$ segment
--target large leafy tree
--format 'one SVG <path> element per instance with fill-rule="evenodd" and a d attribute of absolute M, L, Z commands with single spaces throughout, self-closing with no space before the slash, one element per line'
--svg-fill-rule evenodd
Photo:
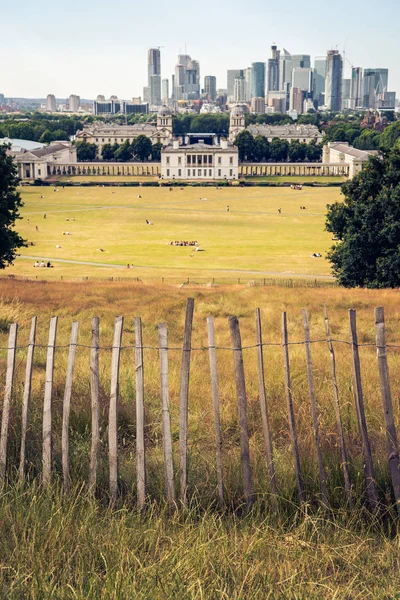
<path fill-rule="evenodd" d="M 234 143 L 238 147 L 238 152 L 239 160 L 244 161 L 251 161 L 254 159 L 254 155 L 255 147 L 254 138 L 250 132 L 246 130 L 242 130 L 236 137 Z"/>
<path fill-rule="evenodd" d="M 16 256 L 16 250 L 22 246 L 26 246 L 26 242 L 14 229 L 15 221 L 20 218 L 19 213 L 19 208 L 23 206 L 20 195 L 17 190 L 18 182 L 17 170 L 12 160 L 12 156 L 7 156 L 6 150 L 6 146 L 0 146 L 0 269 L 3 269 L 7 266 L 12 263 Z"/>
<path fill-rule="evenodd" d="M 77 153 L 77 157 L 78 161 L 92 161 L 96 159 L 97 155 L 97 145 L 93 143 L 93 144 L 85 142 L 76 142 Z"/>
<path fill-rule="evenodd" d="M 373 288 L 400 287 L 400 149 L 395 149 L 380 156 L 371 156 L 363 171 L 352 180 L 342 186 L 342 192 L 345 197 L 344 202 L 338 202 L 328 206 L 326 229 L 336 237 L 338 241 L 330 250 L 328 257 L 332 264 L 332 270 L 339 283 L 347 287 L 369 287 Z"/>
<path fill-rule="evenodd" d="M 136 138 L 135 138 L 132 145 L 133 149 L 133 153 L 140 161 L 144 161 L 148 160 L 152 152 L 152 145 L 151 141 L 146 135 L 140 135 Z"/>

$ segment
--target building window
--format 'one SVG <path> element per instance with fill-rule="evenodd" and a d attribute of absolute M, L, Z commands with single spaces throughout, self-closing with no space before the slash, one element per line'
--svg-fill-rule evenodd
<path fill-rule="evenodd" d="M 209 177 L 212 177 L 212 169 L 209 169 Z"/>
<path fill-rule="evenodd" d="M 178 175 L 180 178 L 181 174 L 181 169 L 178 169 Z"/>
<path fill-rule="evenodd" d="M 218 157 L 218 164 L 222 164 L 222 158 L 220 157 Z"/>
<path fill-rule="evenodd" d="M 110 139 L 109 137 L 108 142 L 111 143 L 111 138 Z"/>
<path fill-rule="evenodd" d="M 178 160 L 178 164 L 181 164 L 182 159 L 179 155 Z"/>
<path fill-rule="evenodd" d="M 203 163 L 206 164 L 207 164 L 207 155 L 204 155 L 203 158 Z"/>
<path fill-rule="evenodd" d="M 233 170 L 231 168 L 230 170 L 230 176 L 234 175 L 233 174 Z"/>
<path fill-rule="evenodd" d="M 103 144 L 105 140 L 104 139 L 103 137 L 102 140 Z"/>
<path fill-rule="evenodd" d="M 233 157 L 230 157 L 230 165 L 233 165 Z"/>
<path fill-rule="evenodd" d="M 218 169 L 218 175 L 220 178 L 221 174 L 221 169 Z"/>
<path fill-rule="evenodd" d="M 200 165 L 202 164 L 202 157 L 203 156 L 199 155 L 197 157 L 197 164 Z"/>
<path fill-rule="evenodd" d="M 40 177 L 41 173 L 41 169 L 38 169 L 38 174 Z"/>
<path fill-rule="evenodd" d="M 187 163 L 188 165 L 191 164 L 191 155 L 188 155 L 187 158 Z"/>
<path fill-rule="evenodd" d="M 189 178 L 190 176 L 190 169 L 188 169 L 187 174 Z"/>
<path fill-rule="evenodd" d="M 209 155 L 208 158 L 208 162 L 211 166 L 212 162 L 212 155 Z"/>
<path fill-rule="evenodd" d="M 166 172 L 167 173 L 167 177 L 171 176 L 170 175 L 170 171 L 168 168 Z"/>
<path fill-rule="evenodd" d="M 170 164 L 170 157 L 167 156 L 166 159 L 166 164 Z"/>
<path fill-rule="evenodd" d="M 121 141 L 122 144 L 124 140 L 123 139 L 119 140 Z"/>
<path fill-rule="evenodd" d="M 201 177 L 201 169 L 198 169 L 198 176 Z"/>
<path fill-rule="evenodd" d="M 206 178 L 207 174 L 207 169 L 204 169 L 204 175 Z"/>
<path fill-rule="evenodd" d="M 96 142 L 98 142 L 98 138 L 96 138 Z"/>

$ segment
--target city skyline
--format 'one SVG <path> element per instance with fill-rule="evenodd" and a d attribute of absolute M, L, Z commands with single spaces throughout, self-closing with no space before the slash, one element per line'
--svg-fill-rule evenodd
<path fill-rule="evenodd" d="M 21 0 L 17 7 L 10 4 L 2 10 L 3 30 L 2 51 L 13 60 L 3 61 L 0 71 L 0 91 L 7 97 L 45 97 L 48 93 L 67 98 L 73 93 L 85 98 L 95 98 L 99 94 L 109 97 L 114 94 L 121 98 L 139 96 L 148 82 L 147 57 L 149 48 L 161 46 L 161 77 L 171 80 L 178 54 L 189 54 L 201 63 L 201 87 L 206 75 L 216 76 L 218 89 L 226 87 L 226 73 L 228 69 L 244 69 L 254 62 L 267 62 L 270 57 L 270 48 L 273 43 L 293 54 L 307 53 L 313 57 L 325 55 L 328 49 L 345 49 L 348 62 L 344 60 L 344 77 L 350 77 L 350 63 L 364 68 L 389 68 L 389 88 L 400 94 L 400 67 L 397 60 L 396 25 L 400 16 L 400 5 L 392 0 L 383 0 L 379 10 L 392 18 L 385 20 L 385 32 L 379 24 L 372 2 L 365 2 L 362 12 L 340 0 L 335 5 L 335 9 L 320 6 L 316 12 L 304 11 L 295 0 L 288 0 L 284 9 L 265 5 L 257 0 L 244 11 L 241 4 L 235 0 L 228 5 L 216 5 L 210 15 L 198 14 L 195 23 L 188 23 L 185 11 L 179 10 L 179 3 L 173 0 L 166 11 L 160 0 L 156 0 L 147 15 L 137 1 L 128 6 L 116 0 L 111 16 L 103 0 L 82 5 L 75 0 L 71 0 L 67 8 L 44 1 L 34 15 L 27 0 Z"/>

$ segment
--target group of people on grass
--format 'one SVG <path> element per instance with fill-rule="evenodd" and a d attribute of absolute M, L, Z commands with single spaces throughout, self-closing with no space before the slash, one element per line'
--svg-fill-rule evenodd
<path fill-rule="evenodd" d="M 198 246 L 198 242 L 196 241 L 172 241 L 171 240 L 170 245 L 177 246 Z"/>
<path fill-rule="evenodd" d="M 43 260 L 39 263 L 40 262 L 36 260 L 36 261 L 33 266 L 35 267 L 33 268 L 53 268 L 53 266 L 49 260 L 46 264 Z"/>
<path fill-rule="evenodd" d="M 302 187 L 304 187 L 300 184 L 293 184 L 289 187 L 291 187 L 291 189 L 296 190 L 302 190 Z"/>

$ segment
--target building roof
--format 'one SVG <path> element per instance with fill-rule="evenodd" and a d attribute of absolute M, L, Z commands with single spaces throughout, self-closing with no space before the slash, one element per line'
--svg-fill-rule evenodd
<path fill-rule="evenodd" d="M 377 154 L 377 151 L 365 150 L 356 149 L 345 142 L 333 142 L 329 144 L 329 147 L 348 156 L 350 156 L 357 160 L 364 161 L 368 160 L 369 156 L 372 155 Z"/>
<path fill-rule="evenodd" d="M 179 146 L 179 148 L 174 148 L 172 143 L 162 149 L 162 152 L 169 152 L 180 153 L 188 151 L 205 152 L 222 152 L 237 153 L 238 151 L 237 147 L 230 142 L 228 142 L 226 148 L 225 148 L 218 144 L 213 145 L 201 143 L 197 143 Z"/>
<path fill-rule="evenodd" d="M 63 142 L 54 142 L 56 143 L 51 143 L 51 144 L 40 149 L 31 151 L 30 153 L 34 156 L 38 158 L 43 158 L 41 157 L 46 156 L 62 150 L 65 150 L 69 148 L 69 142 L 61 143 Z"/>
<path fill-rule="evenodd" d="M 297 137 L 301 138 L 302 137 L 311 138 L 322 137 L 323 135 L 315 125 L 297 125 L 293 124 L 282 125 L 252 124 L 247 127 L 247 129 L 253 136 L 260 135 L 267 137 L 277 137 L 282 138 L 291 137 L 289 138 Z"/>
<path fill-rule="evenodd" d="M 0 138 L 0 145 L 8 144 L 12 145 L 11 146 L 11 152 L 30 151 L 42 148 L 44 147 L 44 144 L 37 142 L 28 140 L 16 139 L 11 139 L 6 137 L 4 138 Z"/>
<path fill-rule="evenodd" d="M 156 129 L 156 123 L 138 123 L 133 125 L 104 125 L 104 124 L 87 127 L 77 132 L 76 137 L 81 137 L 85 135 L 90 135 L 95 137 L 111 135 L 116 136 L 128 137 L 139 132 L 149 132 L 153 133 Z"/>

